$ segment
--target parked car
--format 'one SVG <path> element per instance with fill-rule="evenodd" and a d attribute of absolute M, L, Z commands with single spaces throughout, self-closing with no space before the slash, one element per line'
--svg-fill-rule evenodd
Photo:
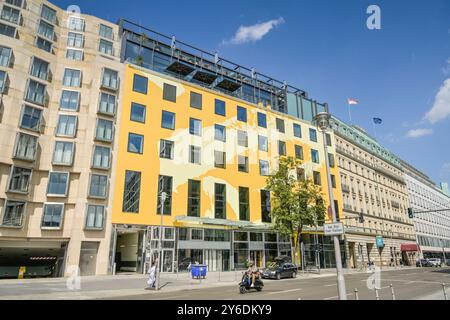
<path fill-rule="evenodd" d="M 416 267 L 421 267 L 419 266 L 426 267 L 430 267 L 431 265 L 431 263 L 427 260 L 429 259 L 421 259 L 416 261 Z"/>
<path fill-rule="evenodd" d="M 297 266 L 291 263 L 287 262 L 272 265 L 264 270 L 262 273 L 262 278 L 264 279 L 268 278 L 269 279 L 275 279 L 279 280 L 283 278 L 295 278 L 297 274 L 298 269 Z"/>
<path fill-rule="evenodd" d="M 431 266 L 436 267 L 442 267 L 442 262 L 440 258 L 432 258 L 428 259 L 428 260 L 431 265 Z"/>

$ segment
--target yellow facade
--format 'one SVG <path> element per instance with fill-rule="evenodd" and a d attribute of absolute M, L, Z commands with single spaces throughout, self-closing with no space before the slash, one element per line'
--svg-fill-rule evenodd
<path fill-rule="evenodd" d="M 214 183 L 226 183 L 226 219 L 234 221 L 239 221 L 239 187 L 248 187 L 250 198 L 250 221 L 257 224 L 261 222 L 260 190 L 265 189 L 266 177 L 260 175 L 259 160 L 269 160 L 269 170 L 276 169 L 278 154 L 278 140 L 285 141 L 287 156 L 294 156 L 294 144 L 303 146 L 305 173 L 311 178 L 313 170 L 320 172 L 324 197 L 328 200 L 322 135 L 317 131 L 317 142 L 311 142 L 309 138 L 309 128 L 315 128 L 312 124 L 266 108 L 253 105 L 230 96 L 161 74 L 130 65 L 126 65 L 123 93 L 122 116 L 120 127 L 117 166 L 117 177 L 115 187 L 112 222 L 116 224 L 139 225 L 159 225 L 161 216 L 157 214 L 158 175 L 173 176 L 172 201 L 171 216 L 164 216 L 164 226 L 180 226 L 181 221 L 175 222 L 177 216 L 186 216 L 188 200 L 188 179 L 201 180 L 201 193 L 200 218 L 214 218 Z M 122 212 L 125 177 L 125 170 L 140 171 L 141 177 L 139 213 Z M 143 154 L 131 153 L 127 151 L 129 132 L 144 136 Z M 172 160 L 159 158 L 160 139 L 174 141 L 174 156 Z M 130 121 L 132 101 L 146 106 L 145 123 Z M 133 79 L 135 73 L 149 79 L 147 94 L 133 92 Z M 161 128 L 163 110 L 175 113 L 175 130 Z M 201 146 L 201 165 L 189 163 L 189 145 Z M 163 100 L 163 87 L 165 83 L 176 87 L 176 103 Z M 339 213 L 343 213 L 338 170 L 336 166 L 331 170 L 337 182 L 333 197 L 339 202 Z M 202 136 L 189 135 L 189 123 L 191 117 L 202 121 Z M 226 152 L 226 169 L 214 167 L 214 150 Z M 226 142 L 216 141 L 214 137 L 214 124 L 226 126 Z M 202 95 L 202 110 L 190 107 L 190 94 L 191 90 Z M 238 172 L 238 155 L 246 155 L 249 159 L 249 173 Z M 249 148 L 237 146 L 237 130 L 247 131 Z M 215 114 L 215 98 L 226 102 L 226 117 Z M 265 152 L 258 150 L 258 134 L 268 137 L 269 151 Z M 257 112 L 267 113 L 267 129 L 257 126 Z M 247 109 L 247 122 L 237 121 L 237 105 Z M 276 129 L 276 117 L 285 121 L 285 133 L 279 133 Z M 311 159 L 311 147 L 319 152 L 320 164 L 312 164 Z M 293 123 L 301 124 L 302 138 L 293 137 Z M 334 142 L 328 153 L 335 154 Z M 334 141 L 333 133 L 329 133 Z"/>

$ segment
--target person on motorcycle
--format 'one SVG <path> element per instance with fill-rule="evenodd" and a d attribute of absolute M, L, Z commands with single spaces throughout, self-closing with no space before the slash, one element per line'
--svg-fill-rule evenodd
<path fill-rule="evenodd" d="M 254 287 L 254 283 L 255 283 L 256 276 L 259 276 L 259 269 L 252 263 L 254 262 L 249 262 L 247 272 L 248 275 L 251 279 L 251 287 Z"/>

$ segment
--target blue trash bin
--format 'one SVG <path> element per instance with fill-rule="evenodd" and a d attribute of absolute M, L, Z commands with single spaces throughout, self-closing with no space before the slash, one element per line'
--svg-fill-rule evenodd
<path fill-rule="evenodd" d="M 206 276 L 206 269 L 207 269 L 206 265 L 198 264 L 194 264 L 193 266 L 192 264 L 191 272 L 192 278 L 196 278 L 199 279 L 200 277 L 205 278 Z"/>

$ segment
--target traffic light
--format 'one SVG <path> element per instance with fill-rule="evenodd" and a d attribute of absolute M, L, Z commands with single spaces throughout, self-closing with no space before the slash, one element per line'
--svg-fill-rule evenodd
<path fill-rule="evenodd" d="M 365 219 L 364 221 L 364 215 L 362 211 L 360 214 L 359 212 L 359 220 L 358 218 L 359 222 L 360 223 L 364 223 Z"/>
<path fill-rule="evenodd" d="M 407 209 L 409 218 L 414 218 L 414 214 L 412 208 L 409 208 Z"/>

